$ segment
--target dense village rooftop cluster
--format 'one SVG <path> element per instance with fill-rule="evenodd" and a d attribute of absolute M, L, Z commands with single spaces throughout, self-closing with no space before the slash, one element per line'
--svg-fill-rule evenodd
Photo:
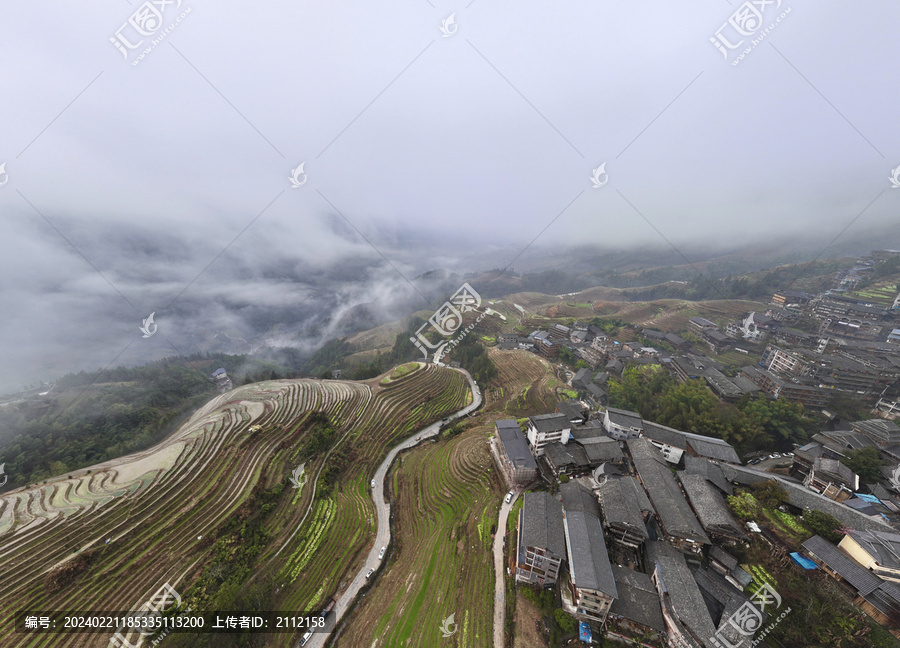
<path fill-rule="evenodd" d="M 873 446 L 891 466 L 900 462 L 900 427 L 890 419 L 900 415 L 900 294 L 891 305 L 869 303 L 846 292 L 873 274 L 876 265 L 900 251 L 876 251 L 836 277 L 833 289 L 816 295 L 789 288 L 775 292 L 765 312 L 749 312 L 736 321 L 720 322 L 693 316 L 682 330 L 635 329 L 637 341 L 617 341 L 596 325 L 580 322 L 555 323 L 526 337 L 502 333 L 497 339 L 501 349 L 524 349 L 548 358 L 581 363 L 569 384 L 580 400 L 559 402 L 554 412 L 519 420 L 498 420 L 491 450 L 510 488 L 523 490 L 543 482 L 550 491 L 526 492 L 518 521 L 515 580 L 540 586 L 559 584 L 563 607 L 580 621 L 625 637 L 638 635 L 651 644 L 686 646 L 750 645 L 752 638 L 734 633 L 727 621 L 747 600 L 744 590 L 752 581 L 728 549 L 760 536 L 775 547 L 777 539 L 754 523 L 739 524 L 725 499 L 737 488 L 773 481 L 787 494 L 783 510 L 797 514 L 812 510 L 831 514 L 847 532 L 838 547 L 815 535 L 793 559 L 804 569 L 819 567 L 852 589 L 858 605 L 900 638 L 900 536 L 893 525 L 900 524 L 900 486 L 886 467 L 882 484 L 865 484 L 842 462 L 850 451 Z M 728 442 L 660 425 L 628 410 L 607 407 L 607 381 L 630 365 L 661 364 L 680 382 L 700 378 L 722 401 L 735 402 L 742 398 L 781 398 L 819 410 L 838 392 L 869 403 L 878 417 L 814 435 L 812 442 L 784 456 L 791 469 L 775 475 L 744 464 Z M 733 361 L 739 352 L 749 359 L 742 368 Z M 727 365 L 713 358 L 731 351 Z"/>
<path fill-rule="evenodd" d="M 638 329 L 639 341 L 619 342 L 598 327 L 585 322 L 555 323 L 526 337 L 502 333 L 497 340 L 501 349 L 524 348 L 551 360 L 569 354 L 588 365 L 576 374 L 571 384 L 590 402 L 603 406 L 607 397 L 606 382 L 610 375 L 620 374 L 628 364 L 663 364 L 677 380 L 702 379 L 722 400 L 735 402 L 745 395 L 783 398 L 816 409 L 825 408 L 835 392 L 869 400 L 879 415 L 891 418 L 900 416 L 900 292 L 889 305 L 848 295 L 849 290 L 872 275 L 879 263 L 900 253 L 892 250 L 876 250 L 836 277 L 832 289 L 815 295 L 787 288 L 774 293 L 765 312 L 750 311 L 738 320 L 717 322 L 699 316 L 690 318 L 684 331 L 665 331 L 648 328 Z M 729 371 L 714 356 L 734 351 L 755 358 L 737 372 Z"/>
<path fill-rule="evenodd" d="M 749 599 L 743 590 L 752 580 L 727 549 L 748 542 L 759 526 L 738 523 L 725 499 L 737 487 L 773 480 L 787 493 L 786 507 L 796 513 L 814 509 L 833 516 L 849 531 L 838 548 L 816 536 L 805 545 L 809 557 L 797 556 L 808 565 L 820 567 L 858 591 L 858 603 L 877 620 L 893 628 L 900 627 L 900 540 L 891 522 L 900 519 L 894 500 L 856 493 L 842 500 L 812 481 L 767 473 L 742 464 L 733 448 L 724 441 L 655 424 L 630 411 L 609 408 L 592 414 L 583 403 L 563 402 L 555 412 L 517 420 L 498 420 L 491 450 L 510 488 L 524 489 L 540 484 L 560 484 L 558 495 L 545 490 L 525 493 L 517 524 L 515 580 L 544 587 L 559 584 L 563 608 L 580 621 L 626 637 L 637 634 L 660 645 L 713 646 L 724 637 L 734 645 L 750 645 L 750 639 L 736 632 L 727 619 Z M 887 421 L 873 420 L 855 423 L 853 443 L 900 441 L 900 429 Z M 818 462 L 818 480 L 826 479 L 828 471 L 852 480 L 837 463 Z M 809 450 L 798 450 L 796 460 L 801 464 L 808 459 Z"/>
<path fill-rule="evenodd" d="M 516 547 L 516 580 L 545 587 L 559 583 L 563 607 L 580 621 L 626 636 L 641 635 L 649 641 L 682 641 L 686 645 L 707 646 L 715 633 L 724 632 L 738 645 L 748 645 L 726 627 L 728 616 L 749 599 L 740 590 L 750 577 L 735 564 L 723 569 L 700 565 L 705 549 L 718 548 L 720 560 L 734 559 L 721 547 L 748 540 L 745 530 L 731 514 L 724 498 L 732 489 L 719 461 L 739 461 L 734 449 L 722 441 L 653 424 L 626 410 L 606 409 L 598 420 L 573 403 L 561 403 L 557 412 L 527 418 L 524 432 L 515 420 L 498 420 L 492 451 L 510 486 L 524 488 L 542 480 L 555 484 L 558 476 L 567 475 L 555 496 L 547 491 L 525 492 L 518 520 Z M 528 449 L 534 463 L 514 459 Z M 682 465 L 687 468 L 674 474 L 670 467 Z"/>

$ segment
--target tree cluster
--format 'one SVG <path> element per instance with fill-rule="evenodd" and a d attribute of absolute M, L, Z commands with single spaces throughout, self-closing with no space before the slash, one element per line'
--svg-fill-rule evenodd
<path fill-rule="evenodd" d="M 620 379 L 612 379 L 608 381 L 609 402 L 611 406 L 636 411 L 645 419 L 681 430 L 723 439 L 736 447 L 740 453 L 772 447 L 776 445 L 788 447 L 791 442 L 803 442 L 808 438 L 807 422 L 803 417 L 803 406 L 781 399 L 775 400 L 761 399 L 753 400 L 746 396 L 735 404 L 722 403 L 703 381 L 691 380 L 678 384 L 661 365 L 628 366 Z"/>

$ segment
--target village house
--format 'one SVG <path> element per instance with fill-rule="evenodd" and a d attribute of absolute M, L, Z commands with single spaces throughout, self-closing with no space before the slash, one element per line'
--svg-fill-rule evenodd
<path fill-rule="evenodd" d="M 521 488 L 535 481 L 538 476 L 538 468 L 527 442 L 516 420 L 495 420 L 496 435 L 492 441 L 491 448 L 500 470 L 508 486 L 512 488 Z"/>
<path fill-rule="evenodd" d="M 527 425 L 527 436 L 529 444 L 535 457 L 543 456 L 545 445 L 558 441 L 564 445 L 568 442 L 572 426 L 564 414 L 553 413 L 529 417 Z"/>
<path fill-rule="evenodd" d="M 601 508 L 605 531 L 612 541 L 630 549 L 637 549 L 649 536 L 646 527 L 645 521 L 653 512 L 652 506 L 639 482 L 631 475 L 608 479 L 597 488 L 598 496 Z"/>
<path fill-rule="evenodd" d="M 648 568 L 652 569 L 651 578 L 662 603 L 662 611 L 669 645 L 681 648 L 701 648 L 710 646 L 710 641 L 717 631 L 702 594 L 685 561 L 684 555 L 661 541 L 648 542 Z"/>
<path fill-rule="evenodd" d="M 900 583 L 900 536 L 896 533 L 869 530 L 865 531 L 852 531 L 844 536 L 837 547 L 863 567 L 883 579 Z"/>
<path fill-rule="evenodd" d="M 639 479 L 655 511 L 661 532 L 670 543 L 688 552 L 699 553 L 704 545 L 711 544 L 700 523 L 682 494 L 678 484 L 659 451 L 645 438 L 627 439 L 626 443 Z"/>
<path fill-rule="evenodd" d="M 718 326 L 713 322 L 707 319 L 700 317 L 694 317 L 689 319 L 688 326 L 689 330 L 695 333 L 700 334 L 709 330 L 717 330 Z"/>
<path fill-rule="evenodd" d="M 659 594 L 650 577 L 643 573 L 612 564 L 612 570 L 616 585 L 618 596 L 613 602 L 608 615 L 608 633 L 628 641 L 635 636 L 640 637 L 645 645 L 659 645 L 666 634 L 666 629 Z"/>
<path fill-rule="evenodd" d="M 549 586 L 555 584 L 559 573 L 561 563 L 565 558 L 565 543 L 561 502 L 546 492 L 526 492 L 523 496 L 523 506 L 519 513 L 517 528 L 517 558 L 516 581 L 535 584 L 541 587 Z"/>
<path fill-rule="evenodd" d="M 578 619 L 603 625 L 606 620 L 611 604 L 618 596 L 616 585 L 612 572 L 600 518 L 599 504 L 592 494 L 575 481 L 563 484 L 560 489 L 562 500 L 567 557 L 569 568 L 568 581 L 564 590 L 563 607 Z"/>
<path fill-rule="evenodd" d="M 622 440 L 639 436 L 643 429 L 643 422 L 641 418 L 637 413 L 626 410 L 614 408 L 608 408 L 604 411 L 603 426 L 609 436 L 618 440 Z"/>

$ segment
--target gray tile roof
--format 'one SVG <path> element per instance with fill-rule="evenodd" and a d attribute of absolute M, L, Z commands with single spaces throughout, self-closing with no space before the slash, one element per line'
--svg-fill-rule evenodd
<path fill-rule="evenodd" d="M 724 462 L 740 464 L 740 459 L 733 447 L 723 440 L 682 431 L 645 420 L 643 435 L 661 443 L 685 450 L 693 449 L 698 455 Z"/>
<path fill-rule="evenodd" d="M 583 425 L 573 426 L 570 433 L 570 438 L 578 441 L 583 444 L 594 441 L 604 439 L 609 439 L 599 422 L 592 420 L 588 420 Z"/>
<path fill-rule="evenodd" d="M 869 594 L 864 596 L 865 600 L 890 618 L 895 619 L 900 615 L 900 588 L 894 583 L 885 581 L 882 585 Z"/>
<path fill-rule="evenodd" d="M 678 476 L 692 506 L 705 530 L 709 533 L 719 533 L 743 539 L 747 538 L 739 523 L 732 515 L 724 499 L 703 476 L 687 474 L 681 471 Z"/>
<path fill-rule="evenodd" d="M 664 592 L 668 597 L 676 616 L 691 632 L 699 640 L 705 642 L 716 633 L 716 629 L 699 588 L 685 561 L 684 555 L 673 548 L 669 551 L 650 552 L 655 556 L 651 560 L 656 567 Z M 650 545 L 660 545 L 665 543 L 651 541 Z"/>
<path fill-rule="evenodd" d="M 533 416 L 529 418 L 530 423 L 536 428 L 538 432 L 543 433 L 558 431 L 573 427 L 565 415 L 558 413 L 550 413 L 541 415 Z"/>
<path fill-rule="evenodd" d="M 610 609 L 610 614 L 620 616 L 635 623 L 663 632 L 665 627 L 659 595 L 649 576 L 645 574 L 621 567 L 617 565 L 611 565 L 618 592 L 618 597 L 613 603 Z"/>
<path fill-rule="evenodd" d="M 643 519 L 642 510 L 652 511 L 650 503 L 640 485 L 635 478 L 627 476 L 618 478 L 611 478 L 599 487 L 598 491 L 603 517 L 607 524 L 627 527 L 629 531 L 637 534 L 645 538 L 649 538 Z"/>
<path fill-rule="evenodd" d="M 666 533 L 670 535 L 708 544 L 711 542 L 684 497 L 673 475 L 666 465 L 661 453 L 645 438 L 628 439 L 627 444 L 639 477 L 648 496 Z"/>
<path fill-rule="evenodd" d="M 851 449 L 857 450 L 867 447 L 876 445 L 872 440 L 863 435 L 853 431 L 841 430 L 824 431 L 814 434 L 812 438 L 826 447 L 836 452 L 843 454 L 846 450 Z"/>
<path fill-rule="evenodd" d="M 879 565 L 892 569 L 900 569 L 900 537 L 897 533 L 874 531 L 855 531 L 848 534 L 874 558 Z"/>
<path fill-rule="evenodd" d="M 593 442 L 581 444 L 587 457 L 589 462 L 594 465 L 608 461 L 621 462 L 625 457 L 618 443 L 607 437 L 606 442 L 593 443 Z"/>
<path fill-rule="evenodd" d="M 606 411 L 608 414 L 611 422 L 623 427 L 633 427 L 641 430 L 643 426 L 643 422 L 639 414 L 631 411 L 614 408 L 607 408 Z"/>
<path fill-rule="evenodd" d="M 561 401 L 556 404 L 557 412 L 563 414 L 570 421 L 584 421 L 586 418 L 584 407 L 580 403 L 572 401 Z"/>
<path fill-rule="evenodd" d="M 532 468 L 537 469 L 537 465 L 529 447 L 527 440 L 515 420 L 497 420 L 495 423 L 498 435 L 504 452 L 513 465 L 525 468 Z"/>
<path fill-rule="evenodd" d="M 577 371 L 574 376 L 572 380 L 573 385 L 576 383 L 586 385 L 590 383 L 591 379 L 591 371 L 586 368 L 582 368 Z"/>
<path fill-rule="evenodd" d="M 573 584 L 578 588 L 598 591 L 614 598 L 618 596 L 616 585 L 611 569 L 601 524 L 599 518 L 589 513 L 576 510 L 565 509 L 564 523 L 570 574 Z"/>
<path fill-rule="evenodd" d="M 584 512 L 599 518 L 600 512 L 598 500 L 591 492 L 574 481 L 570 481 L 560 486 L 560 494 L 563 508 L 566 512 L 573 511 Z"/>
<path fill-rule="evenodd" d="M 848 557 L 820 536 L 816 535 L 804 542 L 802 546 L 806 552 L 816 557 L 833 571 L 837 573 L 855 588 L 860 594 L 864 596 L 869 594 L 881 585 L 882 580 Z"/>
<path fill-rule="evenodd" d="M 813 468 L 816 472 L 822 472 L 837 478 L 841 480 L 852 487 L 858 486 L 858 479 L 852 470 L 838 460 L 820 456 L 814 459 Z"/>
<path fill-rule="evenodd" d="M 597 399 L 601 399 L 607 396 L 607 392 L 603 388 L 598 385 L 594 383 L 587 384 L 586 390 L 593 398 Z"/>
<path fill-rule="evenodd" d="M 523 501 L 521 525 L 522 524 L 521 540 L 524 546 L 529 546 L 547 549 L 560 558 L 565 557 L 565 542 L 563 524 L 562 508 L 560 502 L 547 492 L 525 492 Z"/>
<path fill-rule="evenodd" d="M 739 563 L 737 558 L 733 556 L 719 546 L 712 546 L 709 552 L 709 557 L 723 564 L 727 569 L 731 570 L 738 566 Z"/>
<path fill-rule="evenodd" d="M 576 443 L 571 443 L 564 445 L 559 442 L 554 442 L 544 446 L 544 452 L 547 459 L 553 467 L 557 470 L 571 469 L 576 470 L 586 470 L 590 465 L 588 457 L 584 449 Z"/>
<path fill-rule="evenodd" d="M 724 474 L 720 466 L 716 463 L 703 457 L 697 457 L 689 455 L 684 455 L 685 467 L 685 473 L 700 475 L 704 477 L 727 495 L 733 495 L 733 489 Z"/>

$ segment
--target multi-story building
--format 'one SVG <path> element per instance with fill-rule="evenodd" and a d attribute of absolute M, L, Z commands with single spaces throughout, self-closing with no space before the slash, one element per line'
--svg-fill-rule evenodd
<path fill-rule="evenodd" d="M 547 358 L 555 358 L 559 356 L 560 349 L 559 344 L 550 337 L 548 333 L 542 332 L 533 335 L 533 343 L 535 348 L 540 355 Z"/>
<path fill-rule="evenodd" d="M 688 323 L 688 328 L 693 332 L 700 334 L 708 330 L 717 330 L 718 326 L 713 322 L 707 319 L 700 317 L 692 317 Z"/>
<path fill-rule="evenodd" d="M 900 427 L 895 422 L 879 419 L 872 419 L 864 421 L 851 422 L 850 426 L 853 431 L 863 435 L 875 442 L 879 447 L 883 447 L 900 443 Z"/>
<path fill-rule="evenodd" d="M 561 341 L 566 342 L 570 340 L 572 329 L 561 324 L 555 323 L 549 326 L 548 331 L 550 338 L 556 341 Z"/>
<path fill-rule="evenodd" d="M 529 417 L 527 425 L 527 437 L 533 453 L 537 457 L 544 455 L 544 447 L 550 443 L 559 442 L 564 445 L 568 442 L 572 426 L 564 414 L 552 413 Z"/>
<path fill-rule="evenodd" d="M 606 620 L 611 604 L 618 596 L 615 580 L 612 572 L 601 522 L 598 503 L 591 493 L 574 481 L 561 485 L 560 492 L 562 498 L 564 527 L 569 574 L 563 605 L 578 619 L 602 625 Z"/>
<path fill-rule="evenodd" d="M 830 395 L 830 391 L 810 385 L 805 385 L 781 379 L 770 371 L 746 365 L 742 370 L 742 374 L 757 385 L 764 391 L 775 398 L 784 398 L 792 402 L 800 403 L 807 407 L 818 409 L 826 406 Z"/>
<path fill-rule="evenodd" d="M 607 433 L 614 439 L 620 440 L 639 437 L 643 429 L 643 422 L 639 414 L 630 411 L 613 408 L 608 408 L 604 411 L 603 426 Z"/>
<path fill-rule="evenodd" d="M 612 604 L 607 621 L 618 635 L 641 637 L 644 645 L 660 645 L 666 634 L 659 595 L 650 577 L 643 573 L 615 565 L 612 565 L 618 596 Z"/>
<path fill-rule="evenodd" d="M 532 583 L 542 587 L 555 584 L 566 552 L 562 510 L 561 503 L 547 492 L 526 492 L 523 497 L 523 505 L 518 517 L 517 548 L 517 562 L 516 581 Z"/>
<path fill-rule="evenodd" d="M 597 490 L 601 507 L 605 530 L 613 542 L 635 550 L 649 537 L 645 523 L 646 519 L 651 515 L 653 510 L 648 498 L 637 480 L 630 476 L 607 479 Z"/>
<path fill-rule="evenodd" d="M 771 303 L 781 307 L 786 307 L 792 305 L 803 305 L 809 303 L 811 296 L 802 291 L 790 290 L 781 290 L 774 293 Z"/>
<path fill-rule="evenodd" d="M 500 471 L 509 487 L 514 488 L 523 487 L 533 482 L 538 476 L 538 468 L 525 437 L 518 424 L 515 420 L 496 420 L 495 425 L 497 434 L 492 443 L 494 454 L 497 459 Z"/>
<path fill-rule="evenodd" d="M 688 567 L 684 557 L 681 553 L 661 541 L 648 542 L 648 570 L 652 569 L 651 578 L 660 597 L 667 634 L 668 645 L 677 648 L 697 648 L 711 646 L 717 630 L 697 583 Z"/>

